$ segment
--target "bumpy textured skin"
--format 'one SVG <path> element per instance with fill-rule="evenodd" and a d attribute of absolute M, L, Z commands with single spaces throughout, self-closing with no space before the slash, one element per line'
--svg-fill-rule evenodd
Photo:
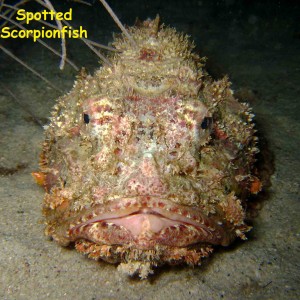
<path fill-rule="evenodd" d="M 140 26 L 128 28 L 136 45 L 134 46 L 124 36 L 116 37 L 113 44 L 118 51 L 111 59 L 112 65 L 99 68 L 93 76 L 82 73 L 69 93 L 58 100 L 53 111 L 50 124 L 45 132 L 46 136 L 41 157 L 41 171 L 34 175 L 39 183 L 43 185 L 46 191 L 43 207 L 46 223 L 46 233 L 63 246 L 74 243 L 77 250 L 95 259 L 102 259 L 112 263 L 120 262 L 119 269 L 131 275 L 136 274 L 145 279 L 154 267 L 165 263 L 199 265 L 202 257 L 207 257 L 215 245 L 228 245 L 237 237 L 245 239 L 244 233 L 250 229 L 245 223 L 245 200 L 252 190 L 258 192 L 259 180 L 251 174 L 257 150 L 251 113 L 247 104 L 238 102 L 234 97 L 227 78 L 214 82 L 203 69 L 204 60 L 192 51 L 194 46 L 187 37 L 170 28 L 159 27 L 158 18 L 152 21 L 145 21 Z"/>

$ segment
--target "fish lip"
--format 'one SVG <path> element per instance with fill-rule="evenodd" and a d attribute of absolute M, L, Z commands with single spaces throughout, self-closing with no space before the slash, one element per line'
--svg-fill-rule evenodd
<path fill-rule="evenodd" d="M 187 223 L 191 223 L 197 226 L 202 226 L 210 227 L 210 222 L 206 222 L 212 218 L 207 216 L 203 213 L 203 209 L 192 206 L 181 205 L 173 202 L 166 198 L 161 198 L 155 195 L 156 196 L 147 196 L 125 197 L 110 200 L 106 205 L 98 204 L 86 210 L 72 223 L 71 227 L 99 221 L 107 219 L 111 219 L 118 218 L 138 213 L 139 212 L 149 214 L 158 214 L 168 218 L 173 219 L 172 216 L 177 216 L 177 219 Z M 216 223 L 212 221 L 212 225 Z"/>
<path fill-rule="evenodd" d="M 200 242 L 206 242 L 204 243 L 227 245 L 228 243 L 228 237 L 225 229 L 219 218 L 213 216 L 207 216 L 198 208 L 185 206 L 174 203 L 167 199 L 149 196 L 141 196 L 137 197 L 125 197 L 120 200 L 115 199 L 105 206 L 99 204 L 85 211 L 76 221 L 70 225 L 67 236 L 72 240 L 76 240 L 81 234 L 81 229 L 88 227 L 96 223 L 114 223 L 114 220 L 136 215 L 136 216 L 144 214 L 154 215 L 163 219 L 176 222 L 179 225 L 194 228 L 200 232 L 205 232 L 208 236 Z"/>
<path fill-rule="evenodd" d="M 173 213 L 163 209 L 150 207 L 134 207 L 127 209 L 121 210 L 117 212 L 111 213 L 106 213 L 97 215 L 97 214 L 87 220 L 82 222 L 75 226 L 76 227 L 85 225 L 93 223 L 105 221 L 106 222 L 113 221 L 114 219 L 118 219 L 135 215 L 139 215 L 144 214 L 149 215 L 153 215 L 171 220 L 176 221 L 179 223 L 185 223 L 189 225 L 192 225 L 196 227 L 208 227 L 212 230 L 214 229 L 207 225 L 209 224 L 204 225 L 204 222 L 199 222 L 195 221 L 190 217 L 185 216 L 179 213 Z"/>

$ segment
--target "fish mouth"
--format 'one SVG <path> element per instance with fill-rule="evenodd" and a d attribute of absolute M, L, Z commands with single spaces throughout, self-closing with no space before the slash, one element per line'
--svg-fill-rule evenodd
<path fill-rule="evenodd" d="M 231 241 L 226 225 L 221 222 L 219 217 L 215 215 L 207 216 L 198 208 L 179 205 L 163 199 L 149 197 L 123 198 L 120 200 L 116 200 L 104 207 L 99 205 L 94 207 L 79 217 L 75 223 L 71 225 L 68 232 L 68 236 L 71 241 L 75 241 L 79 239 L 85 239 L 93 242 L 97 244 L 132 246 L 141 249 L 154 249 L 157 245 L 161 245 L 175 247 L 185 247 L 196 244 L 228 245 Z"/>

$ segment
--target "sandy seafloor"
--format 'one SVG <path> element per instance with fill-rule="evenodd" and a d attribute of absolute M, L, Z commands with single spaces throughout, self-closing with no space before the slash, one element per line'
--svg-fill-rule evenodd
<path fill-rule="evenodd" d="M 300 132 L 299 116 L 300 90 L 300 3 L 289 1 L 154 1 L 110 1 L 123 23 L 134 24 L 135 17 L 148 18 L 160 14 L 164 22 L 191 35 L 196 42 L 199 53 L 208 57 L 209 71 L 219 78 L 227 73 L 233 83 L 233 89 L 238 91 L 242 89 L 253 107 L 261 134 L 266 139 L 273 154 L 275 171 L 271 177 L 271 184 L 268 194 L 260 204 L 261 208 L 253 222 L 254 227 L 247 242 L 237 242 L 227 249 L 217 249 L 213 256 L 205 261 L 201 267 L 164 267 L 148 280 L 130 279 L 117 271 L 116 266 L 90 260 L 73 250 L 62 248 L 44 236 L 41 211 L 43 192 L 34 182 L 30 173 L 38 168 L 38 158 L 43 138 L 43 129 L 34 122 L 29 110 L 42 121 L 48 117 L 54 101 L 60 94 L 19 65 L 10 58 L 0 53 L 0 226 L 0 299 L 220 299 L 300 299 L 300 254 L 299 164 Z M 62 72 L 58 69 L 59 59 L 35 44 L 21 40 L 5 44 L 18 56 L 41 72 L 58 87 L 66 92 L 71 88 L 76 73 L 68 67 Z M 96 2 L 92 8 L 76 4 L 73 24 L 82 25 L 87 28 L 92 39 L 107 43 L 111 38 L 111 31 L 119 31 L 100 5 Z M 68 46 L 69 56 L 80 66 L 86 66 L 91 73 L 98 65 L 97 58 L 79 41 L 72 41 Z M 17 96 L 19 103 L 13 100 L 6 89 L 10 90 Z M 71 3 L 65 1 L 65 10 Z M 59 1 L 52 1 L 56 8 Z"/>

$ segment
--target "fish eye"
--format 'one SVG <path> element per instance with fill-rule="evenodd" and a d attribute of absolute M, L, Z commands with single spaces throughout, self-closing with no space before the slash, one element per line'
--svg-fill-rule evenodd
<path fill-rule="evenodd" d="M 83 119 L 85 124 L 88 124 L 90 121 L 89 115 L 85 113 L 83 113 Z"/>
<path fill-rule="evenodd" d="M 211 128 L 213 120 L 212 121 L 212 117 L 204 117 L 203 122 L 202 120 L 201 127 L 202 129 L 206 129 Z"/>

